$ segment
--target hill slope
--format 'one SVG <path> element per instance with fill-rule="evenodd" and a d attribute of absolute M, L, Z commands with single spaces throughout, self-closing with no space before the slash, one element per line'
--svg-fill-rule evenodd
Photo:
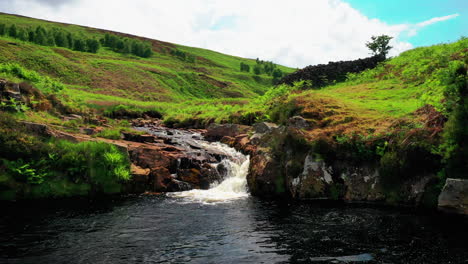
<path fill-rule="evenodd" d="M 251 65 L 255 64 L 254 60 L 240 58 L 202 49 L 188 47 L 120 33 L 85 27 L 52 22 L 7 14 L 0 14 L 0 24 L 4 24 L 8 27 L 15 24 L 18 29 L 33 29 L 40 26 L 49 32 L 58 29 L 75 36 L 100 40 L 107 34 L 141 40 L 150 43 L 154 52 L 150 58 L 143 58 L 129 54 L 117 53 L 108 48 L 102 48 L 96 53 L 81 52 L 55 46 L 42 46 L 5 35 L 0 37 L 0 63 L 6 63 L 15 62 L 26 68 L 57 79 L 67 85 L 71 94 L 76 92 L 83 94 L 89 93 L 107 95 L 140 101 L 149 101 L 170 102 L 195 98 L 204 99 L 213 98 L 252 97 L 265 92 L 272 84 L 272 77 L 264 74 L 256 76 L 252 73 L 240 72 L 239 67 L 241 62 Z M 89 100 L 92 104 L 107 104 L 98 100 Z M 285 72 L 292 72 L 290 68 L 279 66 Z M 185 60 L 185 56 L 194 58 L 194 61 Z M 174 51 L 178 51 L 183 57 L 174 55 Z"/>

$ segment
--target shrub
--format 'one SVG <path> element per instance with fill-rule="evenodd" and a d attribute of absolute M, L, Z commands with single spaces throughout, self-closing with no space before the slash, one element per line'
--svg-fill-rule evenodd
<path fill-rule="evenodd" d="M 120 130 L 112 129 L 105 129 L 95 135 L 96 137 L 100 137 L 114 140 L 118 140 L 121 139 L 121 134 Z"/>
<path fill-rule="evenodd" d="M 100 142 L 82 142 L 78 144 L 66 141 L 58 141 L 55 145 L 55 150 L 59 157 L 56 162 L 56 166 L 65 170 L 71 181 L 84 181 L 92 184 L 99 189 L 105 189 L 105 185 L 114 185 L 122 180 L 128 180 L 130 177 L 128 157 L 112 145 Z"/>

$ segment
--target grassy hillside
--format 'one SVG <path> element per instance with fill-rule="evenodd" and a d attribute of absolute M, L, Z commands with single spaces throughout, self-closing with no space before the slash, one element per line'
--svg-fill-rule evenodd
<path fill-rule="evenodd" d="M 383 62 L 373 69 L 347 75 L 346 81 L 319 88 L 314 87 L 306 81 L 273 86 L 271 76 L 240 71 L 241 62 L 253 68 L 258 62 L 211 51 L 74 25 L 67 25 L 0 13 L 0 26 L 15 24 L 18 28 L 41 27 L 51 31 L 56 28 L 86 39 L 102 39 L 106 33 L 151 43 L 153 53 L 149 58 L 116 52 L 115 48 L 101 47 L 96 53 L 78 51 L 52 45 L 43 45 L 0 34 L 0 78 L 3 85 L 17 86 L 21 93 L 21 100 L 0 94 L 0 159 L 0 199 L 78 195 L 92 191 L 113 193 L 119 191 L 118 180 L 128 178 L 129 165 L 125 157 L 118 155 L 117 150 L 101 144 L 71 144 L 33 136 L 18 121 L 25 120 L 48 124 L 56 129 L 77 132 L 87 129 L 100 129 L 98 136 L 117 140 L 123 131 L 129 131 L 130 123 L 124 117 L 131 118 L 148 115 L 162 118 L 167 126 L 201 128 L 212 122 L 223 122 L 251 124 L 262 120 L 291 125 L 291 116 L 300 121 L 303 128 L 293 131 L 295 137 L 285 137 L 286 143 L 278 139 L 273 140 L 271 148 L 281 151 L 281 144 L 295 143 L 302 149 L 311 149 L 317 158 L 378 163 L 380 173 L 397 199 L 398 192 L 394 185 L 422 173 L 436 173 L 440 176 L 431 186 L 434 195 L 427 199 L 433 204 L 446 177 L 466 178 L 468 154 L 467 130 L 468 110 L 467 64 L 468 38 L 463 38 L 456 42 L 414 49 Z M 102 170 L 101 164 L 114 169 L 102 178 L 92 179 L 92 170 Z M 109 159 L 92 162 L 95 158 L 87 152 L 98 153 L 106 152 Z M 277 69 L 287 73 L 294 70 L 277 65 Z M 65 170 L 70 174 L 66 177 L 60 173 Z"/>
<path fill-rule="evenodd" d="M 172 102 L 190 99 L 229 98 L 250 98 L 263 93 L 272 85 L 272 77 L 263 74 L 258 76 L 251 73 L 240 72 L 239 67 L 241 62 L 254 65 L 256 61 L 227 55 L 207 50 L 182 46 L 169 43 L 91 28 L 57 23 L 6 14 L 0 14 L 0 24 L 10 25 L 14 24 L 19 28 L 25 29 L 40 26 L 49 31 L 58 28 L 74 35 L 86 38 L 102 39 L 105 33 L 138 39 L 151 43 L 154 53 L 150 58 L 143 58 L 128 54 L 117 53 L 107 48 L 101 48 L 96 54 L 71 50 L 66 48 L 43 46 L 5 36 L 0 37 L 0 63 L 16 62 L 25 68 L 56 79 L 67 85 L 66 93 L 86 95 L 89 93 L 101 95 L 115 96 L 110 100 L 119 103 L 120 98 L 146 102 L 150 101 L 165 102 Z M 189 56 L 195 57 L 195 62 L 187 62 L 172 54 L 175 49 L 184 52 Z M 88 104 L 101 105 L 108 105 L 110 101 L 97 98 L 88 100 Z M 281 67 L 284 72 L 292 72 L 291 68 Z"/>

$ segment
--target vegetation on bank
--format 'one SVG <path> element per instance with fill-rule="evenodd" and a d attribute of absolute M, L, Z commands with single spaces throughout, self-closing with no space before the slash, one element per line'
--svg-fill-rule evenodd
<path fill-rule="evenodd" d="M 62 140 L 56 140 L 32 134 L 20 123 L 16 122 L 12 114 L 0 113 L 0 160 L 0 199 L 10 200 L 36 198 L 63 197 L 104 193 L 117 193 L 121 191 L 122 183 L 130 178 L 128 155 L 118 150 L 115 146 L 99 142 L 88 142 L 74 143 Z"/>

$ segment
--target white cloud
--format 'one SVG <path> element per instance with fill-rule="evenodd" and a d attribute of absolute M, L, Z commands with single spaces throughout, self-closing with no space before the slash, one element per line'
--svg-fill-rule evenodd
<path fill-rule="evenodd" d="M 399 40 L 400 34 L 440 21 L 452 18 L 452 16 L 436 18 L 414 25 L 390 25 L 376 19 L 370 19 L 341 0 L 292 0 L 288 2 L 276 0 L 239 0 L 235 1 L 213 0 L 135 0 L 131 1 L 119 0 L 70 0 L 58 6 L 53 4 L 57 0 L 27 0 L 17 1 L 11 0 L 0 7 L 0 11 L 9 12 L 51 20 L 90 26 L 124 32 L 176 43 L 210 49 L 238 56 L 271 60 L 288 66 L 297 67 L 337 60 L 346 60 L 369 56 L 365 43 L 373 35 L 386 34 L 395 37 L 391 44 L 395 47 L 390 55 L 395 55 L 412 47 L 410 43 Z"/>
<path fill-rule="evenodd" d="M 447 15 L 447 16 L 431 18 L 431 19 L 418 23 L 410 27 L 410 28 L 408 31 L 408 36 L 415 36 L 418 32 L 421 29 L 430 25 L 440 22 L 448 20 L 453 19 L 459 16 L 459 14 L 453 14 L 451 15 Z"/>

